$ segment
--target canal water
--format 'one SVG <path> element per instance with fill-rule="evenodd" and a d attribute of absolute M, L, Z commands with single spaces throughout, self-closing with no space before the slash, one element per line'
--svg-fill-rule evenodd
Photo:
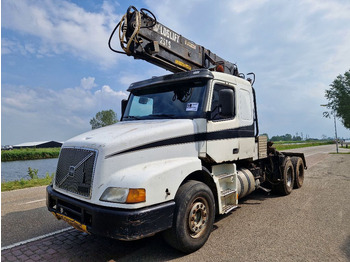
<path fill-rule="evenodd" d="M 38 177 L 41 178 L 45 177 L 47 172 L 51 175 L 51 174 L 56 172 L 56 168 L 58 161 L 58 157 L 53 159 L 28 160 L 26 161 L 17 161 L 1 162 L 1 181 L 11 181 L 23 179 L 30 179 L 28 172 L 28 166 L 32 169 L 38 169 Z"/>

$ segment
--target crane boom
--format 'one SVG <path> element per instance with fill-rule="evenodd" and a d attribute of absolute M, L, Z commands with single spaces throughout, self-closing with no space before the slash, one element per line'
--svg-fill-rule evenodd
<path fill-rule="evenodd" d="M 223 59 L 204 47 L 199 45 L 177 33 L 169 28 L 158 22 L 156 18 L 151 11 L 144 9 L 137 10 L 134 6 L 130 6 L 125 14 L 113 31 L 109 40 L 109 47 L 114 51 L 132 56 L 136 59 L 142 59 L 172 72 L 176 72 L 187 71 L 202 68 L 223 72 L 238 76 L 239 74 L 236 64 L 227 61 Z M 121 47 L 124 51 L 119 51 L 112 48 L 111 43 L 113 36 L 117 29 L 119 29 L 119 39 Z"/>

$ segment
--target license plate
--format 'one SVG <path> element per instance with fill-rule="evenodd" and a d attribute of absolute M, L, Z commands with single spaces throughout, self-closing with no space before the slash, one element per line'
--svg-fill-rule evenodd
<path fill-rule="evenodd" d="M 76 229 L 82 232 L 88 233 L 86 225 L 82 224 L 79 222 L 73 219 L 58 213 L 52 212 L 55 217 L 60 220 L 61 219 L 63 220 Z"/>

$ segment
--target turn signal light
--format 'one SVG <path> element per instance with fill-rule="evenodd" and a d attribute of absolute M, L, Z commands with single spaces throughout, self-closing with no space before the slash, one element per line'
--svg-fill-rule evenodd
<path fill-rule="evenodd" d="M 129 192 L 126 201 L 126 203 L 134 203 L 145 202 L 146 200 L 146 196 L 145 189 L 141 188 L 137 189 L 129 189 Z"/>

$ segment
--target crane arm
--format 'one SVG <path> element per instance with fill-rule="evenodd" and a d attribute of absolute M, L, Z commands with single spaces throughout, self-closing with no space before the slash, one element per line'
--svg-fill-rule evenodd
<path fill-rule="evenodd" d="M 202 68 L 223 72 L 238 76 L 239 74 L 236 64 L 227 61 L 223 59 L 204 47 L 196 44 L 192 41 L 186 38 L 160 23 L 157 20 L 151 11 L 144 9 L 137 10 L 134 6 L 130 6 L 125 14 L 115 28 L 112 33 L 109 40 L 109 47 L 114 51 L 118 53 L 122 53 L 135 58 L 144 60 L 161 67 L 172 72 L 176 72 L 187 71 Z M 115 50 L 111 45 L 111 41 L 117 30 L 119 34 L 119 40 L 122 51 Z"/>

